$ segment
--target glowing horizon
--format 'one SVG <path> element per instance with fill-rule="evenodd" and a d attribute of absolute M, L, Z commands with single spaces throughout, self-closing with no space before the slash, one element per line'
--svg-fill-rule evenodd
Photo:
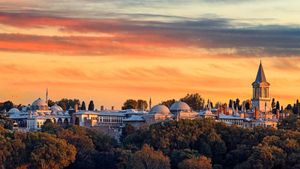
<path fill-rule="evenodd" d="M 20 1 L 14 0 L 8 2 L 0 0 L 0 94 L 0 101 L 10 100 L 18 104 L 31 104 L 36 98 L 43 97 L 47 87 L 49 91 L 49 97 L 53 100 L 58 100 L 62 98 L 77 98 L 86 102 L 93 99 L 97 108 L 103 105 L 108 108 L 112 106 L 119 108 L 126 99 L 143 99 L 147 100 L 151 97 L 154 104 L 171 98 L 179 99 L 189 93 L 199 93 L 207 100 L 226 102 L 230 99 L 252 99 L 252 84 L 256 75 L 260 58 L 262 60 L 267 80 L 271 83 L 270 90 L 270 95 L 284 105 L 295 102 L 300 96 L 300 79 L 299 75 L 300 67 L 300 33 L 297 7 L 300 2 L 295 0 L 289 0 L 289 3 L 280 1 L 235 0 L 193 1 L 136 1 L 126 0 L 100 1 L 48 1 L 40 2 L 33 0 Z"/>

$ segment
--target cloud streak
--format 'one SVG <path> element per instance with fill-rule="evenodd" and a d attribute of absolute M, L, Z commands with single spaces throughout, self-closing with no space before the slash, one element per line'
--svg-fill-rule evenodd
<path fill-rule="evenodd" d="M 137 21 L 120 19 L 91 19 L 69 18 L 63 18 L 25 14 L 20 14 L 0 13 L 0 23 L 6 25 L 22 28 L 29 28 L 58 27 L 60 31 L 65 33 L 65 36 L 44 36 L 11 34 L 1 34 L 0 41 L 2 50 L 17 51 L 56 53 L 71 55 L 105 55 L 114 53 L 121 54 L 137 54 L 148 53 L 143 51 L 145 47 L 168 48 L 183 48 L 190 47 L 202 49 L 209 51 L 217 50 L 219 54 L 246 56 L 299 56 L 300 48 L 300 29 L 295 26 L 280 26 L 276 25 L 260 26 L 251 25 L 224 18 L 201 18 L 197 20 L 176 21 L 172 22 Z M 74 37 L 67 34 L 71 32 L 90 33 L 104 33 L 112 35 L 110 37 Z"/>

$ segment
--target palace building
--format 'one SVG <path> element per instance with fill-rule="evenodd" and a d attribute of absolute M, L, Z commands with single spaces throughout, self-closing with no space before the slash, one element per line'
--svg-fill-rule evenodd
<path fill-rule="evenodd" d="M 233 103 L 230 106 L 226 104 L 220 105 L 218 108 L 212 109 L 210 101 L 208 101 L 206 108 L 199 112 L 193 111 L 191 107 L 186 103 L 178 100 L 169 107 L 162 105 L 157 105 L 151 108 L 149 112 L 130 109 L 126 110 L 103 110 L 102 107 L 100 111 L 90 111 L 78 110 L 78 105 L 75 105 L 74 109 L 64 110 L 59 106 L 55 105 L 51 107 L 48 106 L 48 90 L 46 93 L 46 101 L 40 98 L 36 100 L 29 106 L 25 106 L 21 109 L 13 108 L 6 114 L 15 122 L 14 125 L 27 130 L 40 130 L 47 120 L 60 125 L 65 125 L 72 124 L 87 127 L 94 127 L 104 131 L 117 137 L 119 136 L 122 129 L 127 123 L 135 127 L 148 126 L 152 124 L 167 121 L 184 119 L 211 118 L 229 125 L 235 125 L 246 128 L 252 128 L 258 126 L 277 128 L 278 119 L 284 117 L 278 113 L 273 115 L 271 107 L 270 90 L 269 92 L 270 84 L 266 78 L 262 63 L 260 62 L 257 74 L 255 80 L 252 84 L 253 93 L 251 101 L 247 102 L 251 108 L 246 109 L 245 103 L 243 103 L 242 108 L 236 107 Z M 152 104 L 150 99 L 150 105 Z"/>

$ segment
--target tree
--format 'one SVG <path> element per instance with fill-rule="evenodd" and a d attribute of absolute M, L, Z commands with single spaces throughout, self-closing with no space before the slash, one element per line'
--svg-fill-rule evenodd
<path fill-rule="evenodd" d="M 192 109 L 196 111 L 203 110 L 205 106 L 205 101 L 200 94 L 196 93 L 194 94 L 188 94 L 184 97 L 180 99 L 182 101 L 187 103 Z"/>
<path fill-rule="evenodd" d="M 41 129 L 42 132 L 46 132 L 52 134 L 56 134 L 63 129 L 62 128 L 62 127 L 58 125 L 51 122 L 45 122 Z"/>
<path fill-rule="evenodd" d="M 2 127 L 6 129 L 13 129 L 13 121 L 5 116 L 6 115 L 0 114 L 0 127 Z"/>
<path fill-rule="evenodd" d="M 46 169 L 50 168 L 57 169 L 61 169 L 68 166 L 75 160 L 76 150 L 74 146 L 68 143 L 64 140 L 56 137 L 47 133 L 35 132 L 22 133 L 3 130 L 0 126 L 0 168 L 13 169 L 17 168 L 18 169 L 24 168 L 25 169 L 30 168 L 34 169 L 37 168 Z"/>
<path fill-rule="evenodd" d="M 77 151 L 76 157 L 76 161 L 70 165 L 70 168 L 75 169 L 83 169 L 87 168 L 91 169 L 94 168 L 95 163 L 93 160 L 93 156 L 95 152 L 95 146 L 93 143 L 93 141 L 89 136 L 86 129 L 82 127 L 78 126 L 72 126 L 68 128 L 69 129 L 59 131 L 57 135 L 59 139 L 60 138 L 65 140 L 70 144 L 74 145 L 76 147 Z"/>
<path fill-rule="evenodd" d="M 275 100 L 273 97 L 271 105 L 272 109 L 272 110 L 276 109 L 276 105 Z"/>
<path fill-rule="evenodd" d="M 90 111 L 94 111 L 94 103 L 92 99 L 89 104 L 88 109 Z"/>
<path fill-rule="evenodd" d="M 131 125 L 130 124 L 126 124 L 125 127 L 122 128 L 122 134 L 120 138 L 121 142 L 122 141 L 129 135 L 134 133 L 135 132 L 135 128 Z"/>
<path fill-rule="evenodd" d="M 35 145 L 30 153 L 31 165 L 33 168 L 48 169 L 50 168 L 55 169 L 61 169 L 68 166 L 73 162 L 74 162 L 76 153 L 76 149 L 73 145 L 69 144 L 64 140 L 56 138 L 46 133 L 30 133 L 28 137 L 29 137 L 29 145 Z"/>
<path fill-rule="evenodd" d="M 230 99 L 229 102 L 229 108 L 232 108 L 233 102 L 234 101 Z"/>
<path fill-rule="evenodd" d="M 171 160 L 171 168 L 176 169 L 178 168 L 178 164 L 184 160 L 189 159 L 196 157 L 197 157 L 199 156 L 199 152 L 196 150 L 189 149 L 186 149 L 182 150 L 174 150 L 170 156 Z"/>
<path fill-rule="evenodd" d="M 14 107 L 14 105 L 12 101 L 6 101 L 0 105 L 0 111 L 6 110 L 5 111 L 7 112 Z"/>
<path fill-rule="evenodd" d="M 141 111 L 142 110 L 146 110 L 148 106 L 148 105 L 147 101 L 139 99 L 138 101 L 137 99 L 137 109 Z"/>
<path fill-rule="evenodd" d="M 296 130 L 300 131 L 300 118 L 297 117 L 297 115 L 292 115 L 288 116 L 288 117 L 281 120 L 278 126 L 278 128 L 282 129 L 291 130 Z"/>
<path fill-rule="evenodd" d="M 294 107 L 290 104 L 288 104 L 286 108 L 288 110 L 292 110 L 293 108 Z"/>
<path fill-rule="evenodd" d="M 56 104 L 55 103 L 55 102 L 49 99 L 48 102 L 48 106 L 50 107 Z"/>
<path fill-rule="evenodd" d="M 176 100 L 174 99 L 169 99 L 171 100 L 162 101 L 160 104 L 167 106 L 169 108 L 170 108 L 172 104 L 176 102 Z"/>
<path fill-rule="evenodd" d="M 280 110 L 280 104 L 278 100 L 276 103 L 276 109 L 279 110 Z"/>
<path fill-rule="evenodd" d="M 238 109 L 239 111 L 240 107 L 240 99 L 238 97 L 235 102 L 235 106 L 237 110 Z"/>
<path fill-rule="evenodd" d="M 86 110 L 86 106 L 84 101 L 82 101 L 81 108 L 81 110 Z"/>
<path fill-rule="evenodd" d="M 74 108 L 77 103 L 79 106 L 80 101 L 77 99 L 70 99 L 64 98 L 60 100 L 61 101 L 55 102 L 61 107 L 62 107 L 63 110 L 67 110 L 71 108 L 71 107 Z"/>
<path fill-rule="evenodd" d="M 130 109 L 137 109 L 138 104 L 136 100 L 130 99 L 129 99 L 125 101 L 122 108 L 123 110 Z"/>
<path fill-rule="evenodd" d="M 245 106 L 246 110 L 249 110 L 250 108 L 250 102 L 248 101 L 246 101 Z"/>
<path fill-rule="evenodd" d="M 144 145 L 140 151 L 135 152 L 129 160 L 127 164 L 126 163 L 127 168 L 134 169 L 170 169 L 170 161 L 168 157 L 164 155 L 161 151 L 156 151 L 148 145 Z"/>
<path fill-rule="evenodd" d="M 201 156 L 197 158 L 196 157 L 190 158 L 192 159 L 187 159 L 180 163 L 179 162 L 178 168 L 181 169 L 212 169 L 211 160 L 208 158 L 204 156 Z"/>

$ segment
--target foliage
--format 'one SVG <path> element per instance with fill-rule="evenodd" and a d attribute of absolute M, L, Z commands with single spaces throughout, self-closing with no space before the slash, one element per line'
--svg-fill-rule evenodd
<path fill-rule="evenodd" d="M 146 110 L 148 107 L 148 105 L 147 101 L 139 99 L 137 101 L 137 109 L 141 111 L 144 110 Z"/>
<path fill-rule="evenodd" d="M 200 94 L 196 93 L 194 94 L 188 94 L 184 97 L 180 99 L 181 101 L 185 102 L 189 105 L 190 105 L 191 108 L 196 111 L 202 110 L 205 106 L 205 101 Z"/>
<path fill-rule="evenodd" d="M 88 106 L 88 110 L 90 111 L 94 111 L 94 104 L 93 100 L 91 100 Z"/>
<path fill-rule="evenodd" d="M 78 99 L 70 99 L 64 98 L 60 100 L 55 103 L 60 106 L 60 108 L 61 106 L 63 110 L 67 110 L 71 108 L 71 107 L 74 108 L 77 103 L 79 106 L 80 102 Z"/>
<path fill-rule="evenodd" d="M 235 126 L 229 126 L 209 119 L 187 120 L 172 121 L 157 123 L 145 128 L 136 129 L 130 125 L 124 126 L 120 145 L 116 140 L 98 130 L 74 126 L 61 127 L 49 122 L 43 126 L 41 132 L 35 132 L 21 133 L 6 129 L 0 125 L 0 168 L 12 169 L 17 168 L 31 169 L 40 168 L 52 168 L 83 169 L 87 168 L 92 169 L 104 169 L 108 168 L 113 169 L 146 168 L 170 168 L 174 169 L 189 168 L 197 168 L 250 169 L 258 168 L 265 169 L 300 168 L 300 135 L 297 116 L 295 115 L 281 121 L 279 130 L 268 128 L 257 127 L 253 129 L 247 129 Z"/>
<path fill-rule="evenodd" d="M 126 165 L 126 168 L 131 169 L 170 169 L 170 161 L 168 157 L 164 155 L 161 151 L 156 151 L 148 145 L 144 145 L 141 150 L 138 151 L 133 154 L 129 159 Z"/>
<path fill-rule="evenodd" d="M 2 114 L 0 114 L 0 126 L 4 127 L 6 129 L 13 129 L 13 121 Z"/>
<path fill-rule="evenodd" d="M 81 108 L 79 109 L 83 110 L 86 110 L 86 105 L 84 101 L 82 101 Z"/>
<path fill-rule="evenodd" d="M 198 155 L 203 155 L 211 159 L 211 162 L 214 168 L 269 168 L 284 168 L 284 166 L 288 166 L 292 168 L 298 165 L 300 149 L 299 150 L 300 138 L 300 132 L 288 130 L 278 130 L 259 127 L 252 129 L 246 129 L 235 126 L 228 126 L 222 123 L 217 123 L 208 119 L 202 119 L 200 120 L 187 120 L 173 121 L 155 124 L 150 126 L 148 130 L 138 130 L 127 136 L 123 143 L 125 147 L 132 148 L 139 149 L 141 145 L 146 143 L 155 149 L 163 152 L 170 157 L 172 168 L 176 169 L 178 164 L 188 159 L 200 157 Z"/>
<path fill-rule="evenodd" d="M 162 101 L 160 104 L 167 106 L 169 108 L 170 108 L 172 104 L 176 102 L 176 100 L 174 99 L 169 99 L 171 100 Z"/>
<path fill-rule="evenodd" d="M 5 110 L 7 112 L 14 107 L 14 105 L 12 101 L 6 101 L 2 103 L 0 103 L 0 111 L 4 111 Z"/>
<path fill-rule="evenodd" d="M 136 100 L 132 99 L 129 99 L 127 100 L 123 103 L 122 110 L 131 109 L 137 109 L 137 104 L 138 104 Z"/>
<path fill-rule="evenodd" d="M 299 119 L 298 115 L 290 115 L 290 116 L 281 120 L 278 127 L 282 129 L 292 130 L 296 130 L 300 131 L 300 117 Z"/>
<path fill-rule="evenodd" d="M 179 169 L 212 169 L 211 160 L 208 158 L 204 156 L 201 156 L 196 158 L 194 157 L 190 159 L 187 159 L 180 163 L 178 166 Z"/>
<path fill-rule="evenodd" d="M 73 145 L 69 144 L 64 140 L 58 138 L 53 135 L 38 132 L 34 133 L 23 133 L 13 132 L 6 130 L 2 128 L 0 134 L 0 168 L 5 168 L 9 169 L 18 168 L 34 168 L 49 169 L 47 168 L 60 169 L 66 167 L 72 163 L 75 159 L 76 149 Z"/>

